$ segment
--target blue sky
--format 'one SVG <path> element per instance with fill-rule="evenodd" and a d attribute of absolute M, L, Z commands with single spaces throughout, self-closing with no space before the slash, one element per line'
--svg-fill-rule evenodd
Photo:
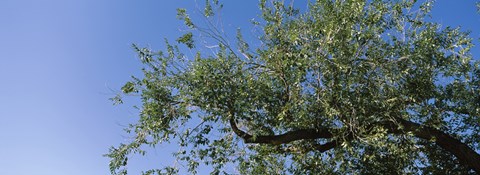
<path fill-rule="evenodd" d="M 195 1 L 137 0 L 0 0 L 0 171 L 1 175 L 99 175 L 108 174 L 108 159 L 103 157 L 110 145 L 116 145 L 125 140 L 122 126 L 135 121 L 137 111 L 131 107 L 136 101 L 127 101 L 126 105 L 114 106 L 108 99 L 133 75 L 140 75 L 141 65 L 131 47 L 132 43 L 157 49 L 163 49 L 163 38 L 167 38 L 174 42 L 175 38 L 181 35 L 182 23 L 176 19 L 176 8 L 181 7 L 193 8 Z M 450 0 L 438 0 L 433 12 L 433 20 L 445 25 L 462 26 L 466 30 L 470 30 L 477 43 L 480 36 L 480 15 L 476 11 L 473 0 L 454 1 Z M 233 29 L 240 27 L 249 30 L 248 20 L 255 17 L 257 0 L 250 1 L 228 1 L 225 5 L 223 16 L 225 27 Z M 138 170 L 156 165 L 171 165 L 171 161 L 162 150 L 156 150 L 151 157 L 137 158 L 132 161 L 131 174 L 138 174 Z M 476 47 L 473 52 L 478 58 L 480 49 Z M 172 149 L 171 145 L 160 148 Z M 231 39 L 236 35 L 231 32 Z"/>

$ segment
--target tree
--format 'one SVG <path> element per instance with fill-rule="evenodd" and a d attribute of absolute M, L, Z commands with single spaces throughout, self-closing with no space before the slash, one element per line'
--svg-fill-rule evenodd
<path fill-rule="evenodd" d="M 474 60 L 469 51 L 473 46 L 471 38 L 459 28 L 443 27 L 425 19 L 433 5 L 432 1 L 418 3 L 414 0 L 393 1 L 371 0 L 319 0 L 310 3 L 307 9 L 298 9 L 283 1 L 271 1 L 261 0 L 259 4 L 262 20 L 253 22 L 262 32 L 259 37 L 260 46 L 253 48 L 243 38 L 240 29 L 237 35 L 237 45 L 233 47 L 214 25 L 215 12 L 223 6 L 217 1 L 207 1 L 203 13 L 207 22 L 202 25 L 194 23 L 184 8 L 178 10 L 178 16 L 190 30 L 176 41 L 193 50 L 198 47 L 195 41 L 199 36 L 208 36 L 207 40 L 218 43 L 214 54 L 199 52 L 192 58 L 181 53 L 182 47 L 168 43 L 165 53 L 134 46 L 145 68 L 143 77 L 127 82 L 122 90 L 125 95 L 140 94 L 142 101 L 139 120 L 127 130 L 135 135 L 135 139 L 128 143 L 112 148 L 107 156 L 111 158 L 110 166 L 112 174 L 126 174 L 127 156 L 134 153 L 146 154 L 141 145 L 153 146 L 175 140 L 182 149 L 174 155 L 188 167 L 188 171 L 194 173 L 201 163 L 213 167 L 213 174 L 221 173 L 226 166 L 236 166 L 239 174 L 415 174 L 419 172 L 426 174 L 471 174 L 480 173 L 480 73 L 479 62 Z M 174 174 L 179 172 L 177 166 L 147 171 L 144 174 Z M 114 98 L 117 103 L 122 103 L 121 95 Z"/>

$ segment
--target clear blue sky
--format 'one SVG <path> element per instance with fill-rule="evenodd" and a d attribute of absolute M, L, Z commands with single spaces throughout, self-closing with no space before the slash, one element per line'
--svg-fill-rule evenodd
<path fill-rule="evenodd" d="M 112 106 L 112 102 L 107 99 L 115 94 L 110 89 L 118 90 L 124 82 L 129 80 L 130 75 L 140 75 L 140 64 L 130 45 L 134 43 L 156 49 L 163 49 L 163 38 L 168 38 L 173 42 L 183 27 L 175 18 L 177 7 L 193 8 L 194 1 L 139 0 L 0 0 L 0 175 L 108 175 L 108 159 L 103 157 L 110 145 L 116 145 L 125 140 L 122 126 L 135 121 L 137 111 L 129 106 L 136 105 L 133 100 L 122 106 Z M 450 0 L 438 0 L 433 12 L 434 20 L 446 25 L 461 26 L 470 31 L 477 42 L 480 35 L 480 16 L 476 11 L 473 0 L 454 1 Z M 234 29 L 239 26 L 248 29 L 248 20 L 255 17 L 257 0 L 227 2 L 223 13 L 225 26 Z M 138 174 L 138 170 L 156 165 L 171 165 L 170 161 L 163 150 L 157 149 L 152 157 L 133 160 L 130 174 Z M 479 47 L 475 47 L 475 55 L 479 56 Z M 166 145 L 164 149 L 173 149 Z"/>

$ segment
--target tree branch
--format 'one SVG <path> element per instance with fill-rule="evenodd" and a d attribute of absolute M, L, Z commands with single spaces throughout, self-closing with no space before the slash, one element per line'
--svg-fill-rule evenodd
<path fill-rule="evenodd" d="M 303 129 L 292 131 L 287 132 L 283 134 L 278 135 L 260 136 L 253 136 L 239 129 L 236 124 L 233 117 L 230 120 L 230 124 L 232 129 L 234 133 L 240 137 L 247 143 L 261 143 L 277 145 L 281 144 L 285 144 L 293 141 L 300 140 L 314 139 L 325 138 L 332 138 L 333 134 L 326 128 L 318 129 Z"/>
<path fill-rule="evenodd" d="M 471 148 L 466 144 L 448 134 L 436 129 L 416 123 L 397 117 L 395 122 L 389 121 L 376 124 L 382 126 L 392 134 L 404 134 L 410 131 L 416 137 L 427 140 L 433 140 L 438 146 L 454 155 L 459 160 L 460 164 L 465 165 L 474 170 L 475 172 L 480 173 L 480 154 Z M 257 136 L 253 136 L 239 129 L 235 121 L 234 116 L 235 112 L 230 109 L 230 118 L 229 122 L 234 133 L 243 139 L 247 143 L 258 143 L 278 145 L 287 143 L 298 140 L 316 139 L 323 138 L 333 138 L 333 135 L 328 128 L 306 129 L 291 131 L 279 135 Z M 327 151 L 338 146 L 339 142 L 335 140 L 322 144 L 315 145 L 315 150 L 322 152 Z"/>
<path fill-rule="evenodd" d="M 406 120 L 397 117 L 397 121 L 404 127 L 403 130 L 399 129 L 397 124 L 390 122 L 383 125 L 386 129 L 389 129 L 389 133 L 398 134 L 404 134 L 406 130 L 406 132 L 412 132 L 416 137 L 421 138 L 427 140 L 434 140 L 435 144 L 439 146 L 446 151 L 447 151 L 454 155 L 458 159 L 460 163 L 467 166 L 475 171 L 475 172 L 480 173 L 480 155 L 476 151 L 472 149 L 466 144 L 448 134 L 434 128 L 429 127 Z"/>

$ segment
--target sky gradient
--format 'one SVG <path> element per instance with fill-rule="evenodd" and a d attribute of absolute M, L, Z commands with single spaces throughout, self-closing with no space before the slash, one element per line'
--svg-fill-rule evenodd
<path fill-rule="evenodd" d="M 163 39 L 167 38 L 172 42 L 181 34 L 182 22 L 175 19 L 177 7 L 194 8 L 195 1 L 138 0 L 0 0 L 0 175 L 102 175 L 109 174 L 107 158 L 101 156 L 113 145 L 117 145 L 126 140 L 122 127 L 135 121 L 137 111 L 131 107 L 139 102 L 133 100 L 127 101 L 125 105 L 113 106 L 109 100 L 132 75 L 141 75 L 140 62 L 131 48 L 132 42 L 142 46 L 148 46 L 155 50 L 164 48 Z M 462 26 L 463 30 L 470 30 L 477 46 L 480 36 L 480 14 L 476 13 L 475 1 L 471 0 L 456 1 L 450 0 L 438 0 L 432 12 L 433 20 L 447 26 Z M 257 0 L 249 1 L 227 1 L 222 16 L 226 28 L 234 29 L 238 27 L 249 30 L 249 19 L 256 18 L 257 8 Z M 151 157 L 135 158 L 131 163 L 130 170 L 131 174 L 139 174 L 139 170 L 173 163 L 168 157 L 169 152 L 158 148 Z M 473 49 L 474 54 L 478 59 L 480 50 L 478 46 Z M 167 150 L 173 150 L 175 146 L 163 146 Z M 235 33 L 230 33 L 231 39 L 235 37 Z"/>

